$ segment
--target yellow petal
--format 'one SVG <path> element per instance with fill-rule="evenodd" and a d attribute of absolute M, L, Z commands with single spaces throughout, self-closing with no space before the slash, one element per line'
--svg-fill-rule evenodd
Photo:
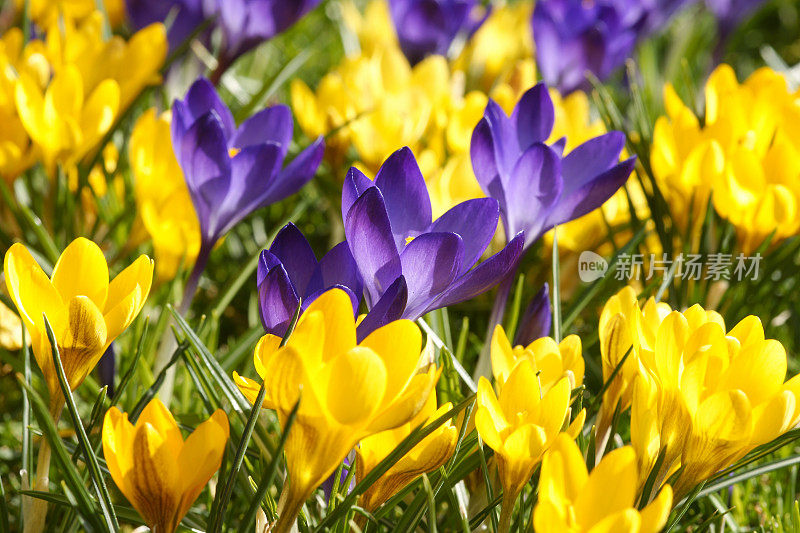
<path fill-rule="evenodd" d="M 490 447 L 496 451 L 500 449 L 502 445 L 502 440 L 501 433 L 505 431 L 509 424 L 503 411 L 489 382 L 485 378 L 481 377 L 478 385 L 477 400 L 477 409 L 475 419 L 475 424 L 480 436 Z"/>
<path fill-rule="evenodd" d="M 255 403 L 260 391 L 260 383 L 240 375 L 235 370 L 233 373 L 233 378 L 234 382 L 240 391 L 251 404 Z M 269 397 L 265 395 L 262 405 L 262 408 L 267 409 L 275 409 L 276 407 L 273 402 L 269 401 Z"/>
<path fill-rule="evenodd" d="M 183 487 L 181 505 L 177 514 L 177 520 L 181 520 L 215 472 L 219 469 L 225 450 L 225 446 L 229 436 L 229 426 L 227 417 L 221 409 L 217 409 L 209 418 L 198 426 L 186 440 L 177 459 L 178 467 L 183 483 Z"/>
<path fill-rule="evenodd" d="M 507 381 L 501 390 L 498 400 L 502 411 L 508 419 L 514 418 L 527 412 L 533 416 L 541 400 L 539 383 L 531 362 L 527 360 L 523 360 L 513 369 Z"/>
<path fill-rule="evenodd" d="M 69 303 L 67 324 L 63 332 L 56 332 L 63 366 L 71 388 L 74 390 L 92 370 L 99 360 L 107 346 L 107 335 L 105 323 L 99 310 L 87 296 L 74 296 Z M 57 379 L 54 373 L 51 379 Z"/>
<path fill-rule="evenodd" d="M 376 413 L 368 428 L 370 432 L 386 430 L 407 423 L 420 413 L 432 393 L 441 373 L 441 368 L 437 368 L 432 365 L 426 372 L 416 374 L 409 382 L 403 392 L 390 403 L 383 411 Z"/>
<path fill-rule="evenodd" d="M 132 499 L 132 488 L 127 482 L 127 474 L 133 466 L 133 455 L 132 448 L 134 436 L 134 427 L 128 420 L 127 414 L 121 413 L 116 407 L 112 407 L 106 413 L 103 424 L 102 435 L 103 453 L 110 475 L 126 498 Z"/>
<path fill-rule="evenodd" d="M 63 305 L 61 297 L 39 265 L 35 261 L 25 246 L 19 243 L 15 243 L 6 252 L 4 260 L 4 271 L 8 290 L 27 328 L 37 330 L 44 334 L 42 314 L 46 314 L 50 317 L 55 317 L 62 309 Z"/>
<path fill-rule="evenodd" d="M 670 514 L 672 508 L 673 494 L 670 485 L 665 485 L 661 490 L 657 497 L 640 512 L 641 520 L 641 526 L 640 533 L 657 533 L 665 526 Z"/>
<path fill-rule="evenodd" d="M 150 528 L 156 530 L 173 531 L 177 523 L 175 517 L 179 504 L 177 457 L 167 452 L 168 447 L 163 446 L 163 438 L 154 427 L 146 423 L 137 426 L 133 444 L 133 468 L 129 471 L 126 482 L 132 487 L 132 504 L 143 517 Z"/>
<path fill-rule="evenodd" d="M 326 401 L 326 407 L 334 418 L 343 425 L 359 425 L 367 422 L 369 418 L 378 408 L 385 392 L 387 380 L 387 369 L 383 362 L 373 350 L 361 347 L 355 347 L 347 352 L 335 358 L 332 363 Z"/>
<path fill-rule="evenodd" d="M 606 517 L 632 507 L 635 501 L 638 477 L 635 451 L 631 447 L 627 446 L 622 448 L 615 449 L 604 457 L 591 473 L 586 484 L 581 491 L 575 503 L 575 512 L 577 519 L 584 530 L 588 530 Z M 614 491 L 608 488 L 614 486 Z"/>
<path fill-rule="evenodd" d="M 177 456 L 180 452 L 183 445 L 184 441 L 179 428 L 173 416 L 160 399 L 156 397 L 148 403 L 142 411 L 137 421 L 137 426 L 145 423 L 149 424 L 161 435 L 164 445 L 168 447 L 168 453 Z"/>
<path fill-rule="evenodd" d="M 536 413 L 536 419 L 531 421 L 542 427 L 549 438 L 554 437 L 560 430 L 564 423 L 569 403 L 571 391 L 568 378 L 561 378 L 547 393 L 542 400 Z"/>
<path fill-rule="evenodd" d="M 382 359 L 386 369 L 387 380 L 384 401 L 390 401 L 400 393 L 414 374 L 418 363 L 422 346 L 422 336 L 419 328 L 414 322 L 407 320 L 396 320 L 374 331 L 359 344 L 372 350 Z"/>
<path fill-rule="evenodd" d="M 611 533 L 624 532 L 639 533 L 642 521 L 640 515 L 635 509 L 629 508 L 606 517 L 588 529 L 588 533 Z"/>
<path fill-rule="evenodd" d="M 336 288 L 324 293 L 312 302 L 306 310 L 306 313 L 320 311 L 324 317 L 324 340 L 322 356 L 324 361 L 328 361 L 346 352 L 356 345 L 356 334 L 352 303 L 351 299 L 343 290 Z"/>
<path fill-rule="evenodd" d="M 574 442 L 566 435 L 560 434 L 556 438 L 553 444 L 545 455 L 542 463 L 539 486 L 539 501 L 550 501 L 560 507 L 571 505 L 576 501 L 588 479 L 588 474 L 581 451 Z"/>
<path fill-rule="evenodd" d="M 502 326 L 498 324 L 495 328 L 492 336 L 490 353 L 491 357 L 492 371 L 496 382 L 501 386 L 508 377 L 514 365 L 515 361 L 513 353 L 513 349 Z"/>
<path fill-rule="evenodd" d="M 98 309 L 105 309 L 105 303 L 109 288 L 109 278 L 107 262 L 100 248 L 94 242 L 81 237 L 72 241 L 62 253 L 53 270 L 52 281 L 53 285 L 60 294 L 63 301 L 67 302 L 75 296 L 85 296 L 92 300 Z"/>

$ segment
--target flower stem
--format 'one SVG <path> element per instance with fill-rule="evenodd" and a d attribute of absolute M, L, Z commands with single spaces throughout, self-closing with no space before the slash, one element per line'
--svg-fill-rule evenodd
<path fill-rule="evenodd" d="M 278 519 L 273 528 L 271 533 L 289 533 L 292 529 L 306 499 L 311 495 L 297 494 L 301 491 L 294 491 L 290 480 L 289 485 L 282 492 L 279 500 L 277 512 L 278 514 Z"/>
<path fill-rule="evenodd" d="M 192 270 L 184 287 L 183 295 L 178 308 L 178 313 L 185 317 L 188 312 L 199 285 L 199 281 L 206 267 L 212 247 L 202 244 Z M 175 322 L 170 319 L 163 333 L 154 362 L 154 372 L 156 376 L 169 363 L 177 346 L 177 341 L 172 333 L 172 326 Z M 173 367 L 167 371 L 158 395 L 161 400 L 165 405 L 169 405 L 173 391 L 175 375 L 175 368 Z"/>
<path fill-rule="evenodd" d="M 26 496 L 25 498 L 31 498 L 28 505 L 25 506 L 24 527 L 24 533 L 41 533 L 44 529 L 48 506 L 47 501 L 39 498 L 35 498 Z M 44 436 L 40 444 L 36 467 L 36 479 L 31 489 L 43 492 L 48 492 L 49 488 L 49 473 L 52 451 L 50 444 Z M 57 425 L 62 410 L 64 405 L 63 401 L 63 397 L 59 397 L 50 401 L 50 413 L 54 421 Z"/>
<path fill-rule="evenodd" d="M 481 377 L 487 377 L 491 375 L 491 363 L 490 354 L 491 344 L 490 340 L 495 327 L 502 322 L 506 306 L 516 274 L 518 266 L 518 263 L 499 284 L 489 321 L 485 338 L 486 340 L 480 353 L 473 377 L 476 381 Z"/>
<path fill-rule="evenodd" d="M 498 527 L 498 533 L 507 533 L 510 531 L 512 516 L 517 496 L 510 493 L 504 493 L 503 499 L 501 505 L 501 510 L 500 519 Z"/>

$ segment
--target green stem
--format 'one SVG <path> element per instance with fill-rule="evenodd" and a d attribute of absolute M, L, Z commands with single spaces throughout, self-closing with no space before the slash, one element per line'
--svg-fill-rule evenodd
<path fill-rule="evenodd" d="M 40 533 L 44 531 L 46 514 L 48 506 L 46 500 L 38 498 L 34 498 L 26 496 L 25 498 L 30 498 L 28 503 L 25 507 L 24 526 L 24 533 Z M 40 446 L 36 468 L 36 477 L 35 482 L 32 487 L 33 490 L 44 492 L 48 492 L 49 488 L 49 473 L 52 451 L 51 447 L 47 439 L 43 437 Z M 59 400 L 51 401 L 50 410 L 50 414 L 57 425 L 64 404 L 61 397 Z"/>
<path fill-rule="evenodd" d="M 504 493 L 503 499 L 501 505 L 501 510 L 500 519 L 498 527 L 498 533 L 508 533 L 510 530 L 512 517 L 517 495 L 513 495 L 510 493 Z"/>

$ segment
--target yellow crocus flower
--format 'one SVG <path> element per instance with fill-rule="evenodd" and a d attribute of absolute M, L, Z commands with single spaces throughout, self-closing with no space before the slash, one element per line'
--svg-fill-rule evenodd
<path fill-rule="evenodd" d="M 206 421 L 202 423 L 184 440 L 178 425 L 170 412 L 159 399 L 155 398 L 149 402 L 134 425 L 128 419 L 128 415 L 113 407 L 105 415 L 102 432 L 103 453 L 112 478 L 120 490 L 140 514 L 151 531 L 162 533 L 173 532 L 221 464 L 229 434 L 228 416 L 219 408 Z"/>
<path fill-rule="evenodd" d="M 613 413 L 615 400 L 623 410 L 629 397 L 633 405 L 631 416 L 631 441 L 639 456 L 642 485 L 662 449 L 666 457 L 656 478 L 658 485 L 680 466 L 684 468 L 675 485 L 676 494 L 683 496 L 697 484 L 732 464 L 755 447 L 771 441 L 798 423 L 800 415 L 797 399 L 800 392 L 800 375 L 784 382 L 787 370 L 786 353 L 779 341 L 765 338 L 762 324 L 757 317 L 748 316 L 728 332 L 721 315 L 695 305 L 681 313 L 649 300 L 641 311 L 628 290 L 608 305 L 601 318 L 601 350 L 610 349 L 618 355 L 632 349 L 618 377 L 620 385 L 612 384 L 604 397 L 601 413 Z M 631 367 L 626 368 L 627 360 L 636 361 Z"/>
<path fill-rule="evenodd" d="M 34 46 L 25 47 L 22 31 L 18 28 L 12 28 L 0 37 L 0 122 L 4 125 L 0 130 L 0 176 L 10 182 L 34 163 L 35 159 L 32 144 L 17 112 L 14 93 L 16 81 L 19 73 L 28 73 L 38 80 L 49 76 L 49 66 L 43 54 L 36 52 Z"/>
<path fill-rule="evenodd" d="M 53 363 L 51 349 L 45 329 L 43 314 L 46 314 L 54 333 L 69 385 L 73 389 L 80 385 L 114 339 L 128 327 L 140 312 L 148 295 L 152 281 L 153 261 L 143 254 L 110 282 L 107 263 L 100 248 L 87 238 L 77 238 L 62 252 L 49 279 L 24 245 L 16 243 L 5 253 L 4 270 L 8 290 L 30 335 L 35 358 L 44 375 L 50 395 L 51 410 L 56 417 L 63 404 L 63 397 Z"/>
<path fill-rule="evenodd" d="M 480 87 L 486 91 L 491 90 L 499 80 L 507 79 L 517 62 L 532 59 L 534 47 L 530 23 L 533 5 L 530 1 L 496 6 L 487 19 L 474 34 L 456 62 L 456 67 L 468 73 L 471 78 L 477 79 Z"/>
<path fill-rule="evenodd" d="M 101 13 L 95 11 L 91 15 L 80 21 L 67 18 L 61 24 L 57 21 L 48 27 L 45 41 L 48 57 L 56 72 L 67 65 L 74 65 L 78 68 L 88 92 L 107 79 L 114 80 L 120 87 L 120 110 L 126 109 L 145 87 L 161 83 L 160 70 L 166 58 L 168 47 L 165 26 L 160 23 L 154 23 L 134 33 L 127 42 L 120 36 L 113 36 L 106 41 L 103 36 L 103 18 Z"/>
<path fill-rule="evenodd" d="M 75 164 L 93 148 L 110 129 L 118 113 L 120 96 L 118 84 L 112 80 L 105 80 L 87 95 L 84 89 L 84 83 L 80 73 L 74 65 L 67 65 L 61 72 L 56 74 L 44 92 L 30 75 L 22 74 L 16 86 L 15 99 L 20 118 L 27 132 L 42 154 L 44 165 L 52 176 L 56 164 L 61 163 L 68 167 Z"/>
<path fill-rule="evenodd" d="M 360 496 L 360 505 L 368 511 L 374 510 L 396 493 L 424 473 L 436 470 L 448 460 L 454 451 L 458 437 L 457 427 L 451 421 L 447 421 L 415 446 Z M 356 449 L 356 479 L 358 483 L 400 444 L 416 428 L 433 421 L 452 409 L 452 404 L 448 402 L 437 409 L 435 390 L 428 397 L 424 407 L 412 420 L 400 427 L 370 436 L 362 440 Z"/>
<path fill-rule="evenodd" d="M 561 378 L 544 394 L 531 360 L 523 359 L 514 367 L 502 388 L 498 397 L 487 379 L 481 376 L 478 386 L 475 425 L 481 438 L 494 451 L 503 490 L 503 499 L 501 521 L 505 523 L 506 527 L 501 526 L 501 531 L 507 530 L 507 525 L 517 497 L 534 472 L 544 453 L 552 444 L 568 417 L 571 388 L 568 378 Z"/>
<path fill-rule="evenodd" d="M 672 216 L 682 229 L 686 230 L 690 220 L 696 225 L 700 224 L 712 189 L 714 209 L 735 226 L 740 247 L 746 254 L 755 249 L 774 231 L 774 243 L 798 233 L 800 220 L 797 214 L 800 209 L 800 133 L 796 126 L 800 117 L 800 91 L 790 91 L 783 75 L 768 68 L 759 69 L 740 85 L 731 66 L 721 64 L 710 76 L 705 88 L 705 116 L 702 123 L 680 99 L 670 84 L 664 88 L 667 115 L 659 118 L 655 127 L 651 157 L 653 170 L 658 183 L 671 207 Z"/>
<path fill-rule="evenodd" d="M 129 153 L 134 179 L 134 192 L 138 213 L 148 234 L 152 237 L 156 263 L 156 278 L 161 281 L 173 279 L 178 269 L 184 261 L 189 267 L 194 261 L 200 248 L 200 236 L 199 223 L 180 167 L 172 149 L 170 127 L 171 116 L 169 112 L 159 115 L 151 108 L 141 115 L 134 126 L 130 141 Z"/>
<path fill-rule="evenodd" d="M 491 359 L 493 375 L 497 384 L 501 388 L 515 366 L 525 359 L 533 364 L 534 371 L 538 372 L 542 390 L 544 394 L 563 377 L 568 377 L 572 389 L 582 385 L 585 369 L 580 338 L 576 335 L 569 335 L 558 344 L 553 338 L 545 337 L 535 340 L 527 346 L 512 346 L 501 325 L 496 325 L 491 342 Z"/>
<path fill-rule="evenodd" d="M 601 312 L 598 332 L 600 343 L 602 371 L 604 383 L 610 381 L 603 395 L 603 399 L 597 419 L 597 432 L 598 442 L 603 443 L 609 437 L 608 433 L 615 411 L 623 412 L 630 407 L 634 383 L 643 365 L 652 365 L 654 360 L 653 349 L 656 332 L 662 320 L 671 310 L 668 304 L 649 298 L 642 308 L 639 307 L 635 290 L 627 285 L 608 300 Z M 622 365 L 611 380 L 611 376 L 620 364 Z"/>
<path fill-rule="evenodd" d="M 422 337 L 418 326 L 409 320 L 398 320 L 376 330 L 359 343 L 356 342 L 356 329 L 350 297 L 341 289 L 331 289 L 314 300 L 301 316 L 286 346 L 280 347 L 281 338 L 268 334 L 261 338 L 254 352 L 254 364 L 259 375 L 265 382 L 266 395 L 263 406 L 275 410 L 284 429 L 291 410 L 300 401 L 297 417 L 288 434 L 285 450 L 290 483 L 282 496 L 276 532 L 288 531 L 303 504 L 320 484 L 332 473 L 359 441 L 373 434 L 403 426 L 421 411 L 438 378 L 439 371 L 422 350 Z M 234 380 L 242 392 L 252 403 L 259 393 L 259 383 L 234 373 Z"/>
<path fill-rule="evenodd" d="M 582 532 L 603 533 L 627 532 L 632 533 L 656 533 L 664 527 L 670 514 L 673 499 L 672 491 L 669 485 L 664 486 L 657 497 L 640 511 L 636 508 L 638 476 L 636 454 L 630 446 L 619 448 L 607 454 L 589 474 L 579 448 L 567 435 L 560 434 L 544 457 L 540 474 L 538 499 L 533 516 L 535 530 L 540 533 L 578 533 Z"/>
<path fill-rule="evenodd" d="M 60 17 L 72 19 L 82 19 L 91 15 L 97 8 L 97 0 L 29 0 L 30 12 L 31 19 L 41 26 L 46 26 Z M 104 0 L 103 5 L 110 24 L 115 27 L 120 25 L 126 18 L 124 0 Z M 17 10 L 21 12 L 25 8 L 26 0 L 14 0 Z"/>

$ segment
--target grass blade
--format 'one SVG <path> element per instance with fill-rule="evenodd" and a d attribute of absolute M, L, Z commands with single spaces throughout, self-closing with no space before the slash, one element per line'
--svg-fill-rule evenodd
<path fill-rule="evenodd" d="M 108 531 L 115 531 L 120 528 L 117 520 L 106 484 L 98 463 L 97 458 L 91 445 L 77 410 L 71 388 L 68 382 L 61 359 L 53 330 L 45 314 L 43 314 L 44 323 L 48 339 L 51 346 L 52 358 L 57 374 L 58 380 L 80 444 L 84 455 L 106 525 Z"/>

